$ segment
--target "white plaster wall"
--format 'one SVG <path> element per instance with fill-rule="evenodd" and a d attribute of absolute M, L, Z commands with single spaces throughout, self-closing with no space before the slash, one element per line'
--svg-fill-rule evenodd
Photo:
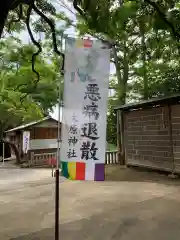
<path fill-rule="evenodd" d="M 32 139 L 34 140 L 30 140 L 30 150 L 43 149 L 48 149 L 57 148 L 57 139 L 34 139 L 36 140 Z"/>

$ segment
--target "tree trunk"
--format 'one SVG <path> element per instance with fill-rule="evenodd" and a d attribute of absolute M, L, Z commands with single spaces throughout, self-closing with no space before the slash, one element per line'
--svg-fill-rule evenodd
<path fill-rule="evenodd" d="M 126 100 L 127 92 L 127 84 L 129 76 L 129 70 L 128 55 L 128 50 L 126 44 L 126 39 L 124 42 L 124 49 L 123 64 L 123 85 L 122 83 L 123 87 L 123 92 L 121 94 L 122 100 L 121 98 L 122 104 L 125 104 Z"/>
<path fill-rule="evenodd" d="M 120 68 L 120 64 L 118 60 L 117 51 L 114 50 L 114 57 L 115 61 L 116 73 L 118 81 L 118 90 L 117 88 L 118 94 L 118 104 L 121 105 L 125 104 L 126 100 L 127 90 L 127 85 L 129 74 L 128 52 L 128 48 L 126 46 L 126 40 L 124 40 L 123 44 L 124 48 L 123 65 L 123 71 L 121 76 Z M 123 138 L 123 122 L 122 115 L 119 114 L 119 112 L 117 112 L 117 138 L 118 156 L 119 164 L 124 165 L 125 161 L 124 157 Z"/>
<path fill-rule="evenodd" d="M 5 0 L 1 5 L 0 10 L 0 39 L 2 36 L 3 30 L 8 16 L 9 8 L 9 0 Z"/>
<path fill-rule="evenodd" d="M 116 70 L 116 74 L 118 83 L 118 90 L 117 88 L 118 94 L 118 104 L 122 104 L 120 98 L 121 98 L 120 96 L 121 94 L 119 93 L 121 88 L 122 83 L 123 83 L 122 79 L 120 66 L 118 57 L 116 48 L 115 47 L 115 46 L 112 47 L 114 60 Z"/>
<path fill-rule="evenodd" d="M 20 155 L 18 149 L 15 144 L 9 141 L 5 140 L 4 139 L 4 132 L 7 126 L 7 124 L 5 122 L 1 121 L 0 122 L 0 141 L 5 143 L 8 144 L 9 144 L 9 145 L 14 152 L 15 156 L 16 156 L 16 160 L 17 164 L 20 164 L 21 163 L 20 159 Z"/>
<path fill-rule="evenodd" d="M 143 81 L 144 85 L 143 92 L 143 97 L 146 101 L 147 100 L 149 95 L 148 88 L 148 83 L 147 70 L 146 61 L 147 63 L 146 56 L 146 48 L 145 35 L 145 31 L 144 27 L 145 29 L 144 23 L 140 21 L 139 25 L 141 37 L 142 54 L 143 70 Z"/>
<path fill-rule="evenodd" d="M 18 150 L 15 144 L 11 142 L 4 140 L 3 141 L 4 143 L 9 144 L 12 150 L 13 150 L 16 157 L 16 163 L 19 164 L 21 163 L 20 159 L 20 155 Z"/>

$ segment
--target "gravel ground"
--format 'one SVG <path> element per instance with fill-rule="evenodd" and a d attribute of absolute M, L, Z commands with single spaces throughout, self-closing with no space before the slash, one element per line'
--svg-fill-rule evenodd
<path fill-rule="evenodd" d="M 87 182 L 69 181 L 60 177 L 60 240 L 99 240 L 100 238 L 104 240 L 132 240 L 136 239 L 143 240 L 180 240 L 180 199 L 179 180 L 170 180 L 166 175 L 134 169 L 127 169 L 117 166 L 115 167 L 108 167 L 106 170 L 106 182 Z M 13 169 L 0 169 L 0 239 L 5 240 L 47 240 L 54 239 L 54 178 L 51 178 L 51 169 Z"/>

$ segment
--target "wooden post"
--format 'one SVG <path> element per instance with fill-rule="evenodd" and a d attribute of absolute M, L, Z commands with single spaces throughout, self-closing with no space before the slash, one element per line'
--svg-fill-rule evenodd
<path fill-rule="evenodd" d="M 119 123 L 120 125 L 119 116 L 119 110 L 116 111 L 117 121 L 117 156 L 119 164 L 120 162 L 120 150 L 121 152 L 120 145 L 120 127 Z"/>
<path fill-rule="evenodd" d="M 3 143 L 3 155 L 2 153 L 3 157 L 2 155 L 3 159 L 3 166 L 4 164 L 4 159 L 5 151 L 4 140 Z"/>
<path fill-rule="evenodd" d="M 124 138 L 123 133 L 123 119 L 122 112 L 119 110 L 117 110 L 116 114 L 117 112 L 117 146 L 118 150 L 117 154 L 118 158 L 118 163 L 119 161 L 120 165 L 124 165 L 124 146 L 123 142 L 124 142 L 123 136 Z"/>
<path fill-rule="evenodd" d="M 171 154 L 172 160 L 172 173 L 168 176 L 171 177 L 173 179 L 177 177 L 175 173 L 175 163 L 174 152 L 173 143 L 172 128 L 172 117 L 171 106 L 172 105 L 168 104 L 168 127 L 170 139 Z M 165 117 L 164 115 L 163 113 L 163 117 Z"/>
<path fill-rule="evenodd" d="M 119 112 L 120 125 L 119 123 L 120 131 L 120 137 L 121 135 L 120 140 L 121 140 L 120 142 L 121 146 L 120 149 L 121 147 L 120 158 L 120 164 L 123 165 L 125 164 L 125 157 L 124 146 L 125 148 L 124 143 L 124 119 L 122 111 Z"/>
<path fill-rule="evenodd" d="M 29 162 L 29 167 L 33 165 L 32 164 L 34 159 L 34 152 L 31 152 L 31 154 Z"/>

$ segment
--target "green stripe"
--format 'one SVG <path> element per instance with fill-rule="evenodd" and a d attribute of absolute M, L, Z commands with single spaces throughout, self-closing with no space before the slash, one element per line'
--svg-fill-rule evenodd
<path fill-rule="evenodd" d="M 67 178 L 69 178 L 68 167 L 68 163 L 66 162 L 62 162 L 62 175 Z"/>

